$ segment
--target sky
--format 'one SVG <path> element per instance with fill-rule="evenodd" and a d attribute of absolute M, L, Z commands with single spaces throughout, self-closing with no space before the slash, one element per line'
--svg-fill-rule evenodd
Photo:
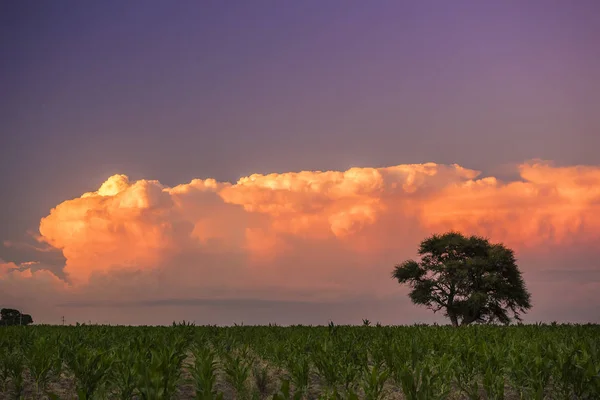
<path fill-rule="evenodd" d="M 411 304 L 406 289 L 390 278 L 394 265 L 416 256 L 419 241 L 432 234 L 452 230 L 482 235 L 513 248 L 534 304 L 524 321 L 600 322 L 600 111 L 600 33 L 598 1 L 320 1 L 165 1 L 39 2 L 0 2 L 0 305 L 29 312 L 37 323 L 84 322 L 122 324 L 166 324 L 183 319 L 201 324 L 294 324 L 361 323 L 363 318 L 388 324 L 445 322 L 443 317 Z"/>

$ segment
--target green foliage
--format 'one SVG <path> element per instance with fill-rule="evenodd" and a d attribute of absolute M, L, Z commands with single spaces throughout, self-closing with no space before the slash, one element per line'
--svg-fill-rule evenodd
<path fill-rule="evenodd" d="M 291 382 L 294 384 L 297 393 L 303 395 L 308 392 L 309 388 L 310 368 L 310 362 L 308 357 L 304 355 L 299 355 L 298 358 L 290 358 L 288 362 L 288 373 L 289 373 Z"/>
<path fill-rule="evenodd" d="M 482 342 L 478 344 L 478 354 L 486 361 L 480 364 L 482 367 L 482 386 L 488 400 L 500 400 L 504 399 L 505 393 L 505 379 L 503 357 L 504 349 L 495 346 L 491 346 L 486 342 Z"/>
<path fill-rule="evenodd" d="M 597 398 L 600 393 L 600 351 L 598 339 L 586 338 L 587 345 L 580 343 L 572 354 L 571 361 L 571 366 L 572 370 L 569 375 L 572 383 L 572 389 L 576 396 L 581 399 L 590 399 Z"/>
<path fill-rule="evenodd" d="M 466 344 L 458 344 L 457 349 L 456 347 L 457 353 L 454 374 L 455 382 L 462 393 L 470 400 L 476 400 L 480 398 L 480 391 L 479 372 L 481 367 L 480 362 L 480 358 L 475 350 Z"/>
<path fill-rule="evenodd" d="M 46 391 L 49 380 L 51 376 L 52 370 L 56 363 L 55 359 L 55 355 L 51 350 L 51 343 L 46 337 L 40 336 L 35 339 L 32 346 L 25 349 L 26 364 L 35 383 L 35 390 L 36 396 L 39 396 Z"/>
<path fill-rule="evenodd" d="M 341 380 L 341 373 L 340 360 L 336 357 L 335 352 L 332 348 L 333 345 L 330 339 L 325 339 L 318 348 L 312 355 L 312 359 L 318 374 L 323 380 L 325 384 L 329 389 L 333 389 Z"/>
<path fill-rule="evenodd" d="M 171 334 L 160 338 L 152 344 L 146 345 L 141 344 L 139 349 L 143 354 L 137 365 L 138 384 L 136 389 L 142 400 L 149 400 L 170 399 L 174 397 L 177 391 L 177 386 L 180 382 L 183 363 L 185 359 L 188 342 L 184 336 L 176 336 Z"/>
<path fill-rule="evenodd" d="M 402 351 L 398 353 L 397 358 L 393 361 L 394 369 L 394 377 L 396 381 L 400 383 L 404 396 L 409 400 L 441 399 L 446 398 L 450 391 L 448 375 L 449 376 L 451 368 L 451 361 L 446 354 L 440 357 L 434 357 L 430 354 L 426 355 L 417 341 L 413 338 L 411 338 L 409 351 Z"/>
<path fill-rule="evenodd" d="M 102 349 L 79 345 L 66 353 L 65 361 L 68 368 L 74 375 L 76 382 L 76 389 L 79 399 L 92 399 L 94 394 L 100 389 L 105 382 L 112 365 L 112 360 L 107 351 Z"/>
<path fill-rule="evenodd" d="M 379 365 L 368 366 L 365 371 L 362 380 L 362 385 L 361 385 L 365 395 L 364 400 L 379 400 L 384 398 L 384 386 L 389 376 L 389 371 L 383 370 Z"/>
<path fill-rule="evenodd" d="M 113 358 L 114 362 L 111 371 L 111 381 L 115 390 L 115 397 L 121 400 L 128 400 L 133 398 L 136 388 L 138 376 L 138 371 L 137 367 L 140 359 L 140 350 L 137 344 L 134 340 L 128 340 L 123 345 L 117 346 L 113 354 Z"/>
<path fill-rule="evenodd" d="M 31 394 L 59 398 L 52 393 L 55 379 L 66 379 L 76 384 L 64 398 L 97 399 L 170 399 L 183 397 L 182 374 L 186 369 L 190 380 L 186 388 L 197 400 L 223 399 L 223 384 L 236 390 L 236 398 L 253 399 L 385 399 L 401 392 L 405 399 L 442 399 L 446 398 L 491 399 L 513 398 L 532 399 L 600 399 L 600 325 L 540 325 L 507 326 L 473 325 L 458 329 L 447 326 L 374 327 L 337 325 L 316 327 L 242 326 L 225 328 L 184 326 L 164 327 L 115 327 L 93 326 L 61 327 L 7 327 L 0 330 L 0 392 L 7 398 L 17 398 Z M 268 372 L 275 370 L 279 362 L 278 383 L 270 388 Z"/>
<path fill-rule="evenodd" d="M 216 377 L 216 373 L 218 365 L 214 351 L 204 344 L 196 343 L 193 349 L 194 362 L 192 364 L 188 364 L 188 370 L 191 374 L 195 390 L 195 395 L 197 400 L 211 400 L 220 399 L 223 397 L 223 393 L 217 393 L 215 389 Z"/>
<path fill-rule="evenodd" d="M 540 400 L 545 398 L 545 393 L 546 389 L 549 385 L 553 370 L 553 360 L 547 356 L 553 354 L 551 350 L 547 348 L 543 342 L 535 342 L 531 344 L 526 343 L 514 346 L 510 349 L 509 353 L 507 366 L 509 378 L 518 390 L 521 398 L 526 398 L 534 400 Z"/>
<path fill-rule="evenodd" d="M 248 356 L 248 352 L 246 348 L 245 351 L 234 351 L 224 354 L 225 363 L 224 368 L 228 380 L 234 388 L 237 394 L 238 398 L 243 399 L 247 398 L 249 393 L 247 383 L 251 371 L 252 361 Z"/>
<path fill-rule="evenodd" d="M 6 353 L 6 357 L 4 360 L 6 370 L 6 374 L 11 381 L 13 386 L 14 399 L 20 399 L 24 388 L 24 380 L 25 362 L 23 354 L 17 349 L 13 349 L 13 350 Z"/>
<path fill-rule="evenodd" d="M 0 343 L 0 393 L 8 392 L 7 391 L 8 382 L 10 377 L 8 359 L 9 355 L 8 342 L 9 341 L 5 340 Z"/>
<path fill-rule="evenodd" d="M 409 284 L 412 290 L 408 295 L 413 303 L 425 306 L 435 312 L 442 310 L 454 326 L 470 324 L 474 322 L 487 323 L 499 322 L 508 325 L 512 319 L 520 320 L 520 314 L 531 308 L 530 296 L 517 266 L 513 251 L 500 244 L 492 244 L 486 239 L 476 236 L 466 237 L 456 232 L 450 232 L 442 235 L 433 235 L 421 242 L 418 252 L 421 261 L 407 260 L 395 266 L 392 277 L 402 284 Z"/>
<path fill-rule="evenodd" d="M 252 368 L 252 374 L 254 378 L 256 388 L 260 396 L 266 396 L 269 388 L 269 382 L 268 369 L 264 366 L 260 366 L 255 364 Z"/>
<path fill-rule="evenodd" d="M 287 379 L 281 379 L 281 386 L 278 392 L 273 395 L 272 400 L 298 400 L 302 399 L 302 393 L 298 392 L 292 394 L 290 387 L 290 381 Z"/>
<path fill-rule="evenodd" d="M 18 325 L 25 326 L 33 323 L 33 320 L 30 314 L 22 314 L 19 310 L 3 308 L 0 311 L 0 326 L 14 326 Z"/>

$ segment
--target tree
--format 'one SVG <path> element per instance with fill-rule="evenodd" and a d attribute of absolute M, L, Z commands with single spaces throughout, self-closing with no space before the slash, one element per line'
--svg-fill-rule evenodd
<path fill-rule="evenodd" d="M 27 325 L 33 323 L 33 320 L 30 314 L 22 314 L 19 310 L 11 309 L 4 308 L 0 310 L 0 326 L 21 325 Z"/>
<path fill-rule="evenodd" d="M 524 281 L 517 266 L 513 251 L 502 244 L 491 244 L 487 239 L 476 236 L 466 237 L 460 233 L 452 231 L 441 235 L 435 234 L 422 241 L 418 250 L 421 260 L 418 262 L 411 259 L 395 266 L 392 277 L 402 284 L 409 284 L 412 289 L 409 296 L 414 304 L 423 305 L 436 312 L 444 309 L 444 315 L 449 318 L 453 326 L 466 325 L 473 323 L 489 323 L 498 322 L 509 325 L 511 318 L 521 321 L 520 314 L 531 308 L 531 295 L 526 289 Z"/>

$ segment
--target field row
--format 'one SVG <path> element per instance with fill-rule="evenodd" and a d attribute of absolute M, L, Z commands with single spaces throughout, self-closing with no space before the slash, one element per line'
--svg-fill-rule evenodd
<path fill-rule="evenodd" d="M 309 399 L 600 399 L 600 325 L 564 325 L 472 326 L 458 329 L 444 326 L 380 327 L 356 327 L 331 325 L 327 327 L 275 326 L 198 327 L 181 324 L 172 327 L 48 326 L 6 327 L 0 330 L 0 399 L 38 398 L 63 399 Z"/>

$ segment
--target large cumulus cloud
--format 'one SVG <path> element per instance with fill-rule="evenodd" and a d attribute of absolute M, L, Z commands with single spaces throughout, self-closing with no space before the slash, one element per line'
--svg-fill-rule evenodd
<path fill-rule="evenodd" d="M 366 304 L 389 301 L 403 292 L 388 277 L 393 264 L 414 255 L 417 244 L 425 235 L 451 229 L 488 236 L 492 241 L 502 241 L 516 249 L 524 272 L 532 277 L 533 297 L 552 301 L 546 294 L 560 284 L 559 274 L 549 283 L 540 278 L 545 270 L 568 270 L 572 266 L 538 262 L 550 248 L 555 255 L 575 246 L 582 246 L 577 255 L 594 253 L 589 244 L 600 240 L 600 167 L 558 167 L 546 162 L 530 162 L 519 166 L 521 179 L 504 183 L 493 177 L 479 177 L 479 172 L 456 165 L 421 164 L 376 168 L 355 168 L 345 171 L 308 171 L 249 176 L 232 183 L 200 178 L 171 188 L 152 180 L 131 181 L 124 174 L 109 177 L 97 190 L 59 204 L 39 223 L 40 240 L 63 252 L 65 282 L 46 271 L 5 263 L 0 270 L 0 289 L 22 285 L 50 291 L 64 303 L 97 304 L 126 301 L 154 304 L 161 299 L 210 299 L 223 301 L 257 299 L 286 302 L 356 302 Z M 581 302 L 600 299 L 583 287 Z M 600 270 L 599 263 L 583 265 L 584 274 Z M 553 319 L 550 307 L 538 317 Z M 577 307 L 577 295 L 568 304 Z M 403 323 L 417 314 L 406 314 Z"/>

